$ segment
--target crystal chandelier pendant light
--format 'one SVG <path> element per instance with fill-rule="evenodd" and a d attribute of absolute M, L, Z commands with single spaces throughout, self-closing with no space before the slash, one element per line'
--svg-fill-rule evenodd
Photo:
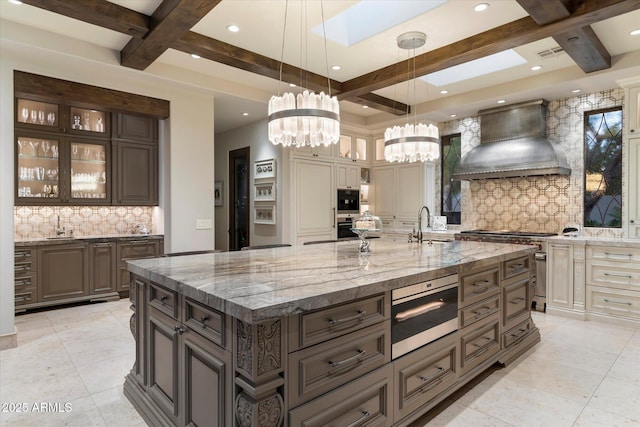
<path fill-rule="evenodd" d="M 440 155 L 439 142 L 439 132 L 437 127 L 432 124 L 427 125 L 419 123 L 415 123 L 415 118 L 413 123 L 408 123 L 403 126 L 395 126 L 386 129 L 384 136 L 385 145 L 384 150 L 385 160 L 392 162 L 403 162 L 434 161 L 438 159 Z M 415 99 L 415 49 L 424 45 L 426 41 L 426 35 L 421 32 L 409 32 L 401 35 L 397 38 L 397 44 L 399 48 L 414 51 L 413 65 L 414 97 Z"/>
<path fill-rule="evenodd" d="M 276 96 L 272 96 L 268 105 L 268 138 L 275 145 L 280 144 L 286 147 L 292 146 L 299 147 L 336 144 L 340 138 L 340 127 L 339 104 L 337 98 L 330 95 L 331 89 L 328 68 L 328 61 L 326 61 L 326 35 L 324 27 L 324 14 L 321 0 L 323 34 L 325 45 L 325 59 L 327 66 L 327 78 L 329 94 L 322 92 L 318 94 L 306 90 L 296 95 L 289 92 Z M 286 11 L 289 5 L 287 0 L 285 12 L 285 29 L 283 29 L 283 36 L 282 55 L 280 65 L 280 81 L 282 85 L 282 72 L 286 23 Z"/>

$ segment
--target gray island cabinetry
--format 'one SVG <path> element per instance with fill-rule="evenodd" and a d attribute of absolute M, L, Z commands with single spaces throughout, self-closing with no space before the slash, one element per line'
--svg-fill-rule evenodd
<path fill-rule="evenodd" d="M 124 393 L 151 426 L 409 426 L 430 409 L 495 363 L 508 364 L 541 339 L 530 313 L 534 276 L 532 246 L 459 241 L 422 245 L 384 237 L 371 242 L 371 254 L 359 254 L 355 242 L 348 242 L 138 260 L 126 263 L 132 275 L 130 296 L 133 303 L 132 331 L 136 341 L 136 361 L 124 384 Z M 396 352 L 396 347 L 421 335 L 419 330 L 397 343 L 399 335 L 406 333 L 413 317 L 430 312 L 434 319 L 446 311 L 448 330 L 411 348 Z M 418 285 L 433 293 L 432 285 L 445 282 L 435 306 L 416 299 L 404 291 Z M 413 305 L 398 312 L 399 300 Z"/>

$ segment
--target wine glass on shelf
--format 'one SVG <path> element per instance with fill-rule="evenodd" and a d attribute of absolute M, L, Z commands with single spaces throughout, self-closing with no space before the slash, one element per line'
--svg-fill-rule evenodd
<path fill-rule="evenodd" d="M 72 147 L 72 159 L 77 159 L 78 150 L 78 146 L 75 144 L 73 144 Z"/>
<path fill-rule="evenodd" d="M 18 140 L 19 150 L 18 155 L 21 156 L 23 155 L 23 149 L 26 143 L 26 141 L 19 138 Z"/>
<path fill-rule="evenodd" d="M 46 140 L 45 139 L 42 143 L 42 150 L 44 154 L 45 157 L 49 157 L 49 153 L 48 155 L 51 145 L 50 147 L 50 142 Z"/>
<path fill-rule="evenodd" d="M 23 107 L 21 111 L 21 114 L 22 120 L 25 124 L 28 120 L 29 116 L 29 109 L 25 107 Z"/>
<path fill-rule="evenodd" d="M 49 126 L 53 126 L 55 123 L 55 118 L 56 120 L 55 113 L 53 112 L 49 112 L 47 115 L 47 119 Z"/>
<path fill-rule="evenodd" d="M 30 117 L 31 117 L 31 121 L 34 125 L 36 123 L 37 119 L 37 112 L 34 108 L 34 110 L 31 110 Z"/>
<path fill-rule="evenodd" d="M 39 141 L 30 141 L 29 143 L 31 150 L 32 156 L 36 156 L 38 155 L 38 151 Z"/>
<path fill-rule="evenodd" d="M 40 125 L 44 125 L 45 119 L 45 112 L 41 110 L 38 113 L 38 117 L 39 123 Z"/>
<path fill-rule="evenodd" d="M 52 151 L 52 157 L 54 158 L 58 158 L 58 148 L 57 144 L 53 144 L 51 147 Z"/>

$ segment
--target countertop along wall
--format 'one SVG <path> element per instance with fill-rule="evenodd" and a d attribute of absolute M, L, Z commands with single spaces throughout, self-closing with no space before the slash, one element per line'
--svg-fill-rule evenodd
<path fill-rule="evenodd" d="M 154 232 L 165 235 L 165 251 L 172 252 L 214 248 L 214 230 L 195 230 L 196 219 L 214 219 L 213 197 L 214 165 L 214 97 L 207 85 L 205 76 L 194 75 L 191 86 L 179 83 L 171 78 L 158 76 L 161 73 L 170 77 L 174 71 L 155 64 L 142 72 L 120 66 L 118 52 L 3 20 L 0 25 L 0 158 L 0 346 L 14 346 L 17 338 L 14 328 L 14 277 L 13 268 L 14 213 L 13 92 L 13 69 L 163 99 L 170 101 L 170 118 L 160 123 L 160 207 L 154 211 Z"/>

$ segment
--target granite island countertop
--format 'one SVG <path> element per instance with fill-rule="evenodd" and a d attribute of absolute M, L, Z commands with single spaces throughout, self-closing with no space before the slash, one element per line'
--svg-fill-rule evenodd
<path fill-rule="evenodd" d="M 406 239 L 381 238 L 371 240 L 371 254 L 358 254 L 358 242 L 350 241 L 313 245 L 159 258 L 128 261 L 127 266 L 131 272 L 218 310 L 250 323 L 273 319 L 345 302 L 457 272 L 459 265 L 464 270 L 502 261 L 535 252 L 535 246 L 462 241 L 440 242 L 432 244 L 407 243 Z"/>

